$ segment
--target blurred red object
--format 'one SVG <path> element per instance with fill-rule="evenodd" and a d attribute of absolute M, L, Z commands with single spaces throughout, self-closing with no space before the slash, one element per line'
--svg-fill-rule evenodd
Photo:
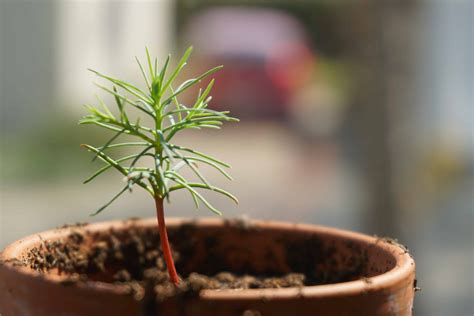
<path fill-rule="evenodd" d="M 215 75 L 216 85 L 213 91 L 213 100 L 210 106 L 215 109 L 226 108 L 239 117 L 268 117 L 283 116 L 287 113 L 291 97 L 295 90 L 310 79 L 314 66 L 314 56 L 307 42 L 305 30 L 295 18 L 285 13 L 271 9 L 236 7 L 210 8 L 193 16 L 185 27 L 184 36 L 186 43 L 194 45 L 204 68 L 219 64 L 225 65 L 224 70 Z"/>

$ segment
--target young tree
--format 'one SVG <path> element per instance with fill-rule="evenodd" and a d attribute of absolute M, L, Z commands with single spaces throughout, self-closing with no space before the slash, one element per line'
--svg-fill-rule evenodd
<path fill-rule="evenodd" d="M 211 99 L 210 92 L 215 80 L 211 80 L 204 90 L 200 89 L 192 107 L 181 104 L 178 99 L 180 94 L 222 68 L 222 66 L 215 67 L 199 76 L 185 81 L 178 86 L 174 85 L 175 80 L 185 66 L 192 51 L 192 46 L 185 52 L 174 70 L 168 71 L 170 55 L 159 70 L 156 57 L 153 62 L 147 49 L 147 71 L 136 58 L 147 87 L 145 92 L 130 83 L 93 71 L 96 75 L 112 84 L 111 88 L 98 84 L 96 85 L 113 96 L 118 110 L 115 116 L 102 100 L 98 98 L 101 110 L 94 106 L 86 105 L 90 113 L 80 120 L 80 124 L 93 124 L 114 132 L 113 136 L 103 146 L 97 147 L 85 144 L 81 146 L 94 153 L 94 157 L 103 161 L 105 165 L 83 182 L 89 182 L 110 169 L 115 169 L 125 176 L 126 184 L 111 200 L 97 210 L 93 215 L 98 214 L 125 192 L 135 186 L 141 187 L 153 197 L 155 204 L 162 249 L 170 279 L 173 283 L 178 284 L 179 280 L 172 257 L 164 217 L 164 200 L 168 201 L 172 192 L 185 189 L 189 192 L 197 208 L 201 202 L 215 213 L 221 215 L 220 211 L 210 204 L 198 189 L 210 190 L 225 195 L 238 203 L 236 197 L 222 189 L 211 185 L 198 169 L 198 164 L 204 164 L 213 167 L 228 179 L 232 179 L 224 169 L 231 166 L 215 158 L 195 150 L 172 143 L 174 136 L 179 132 L 187 129 L 220 128 L 224 121 L 238 121 L 238 119 L 230 117 L 228 111 L 215 111 L 207 108 Z M 140 148 L 136 153 L 115 159 L 110 156 L 109 152 L 122 147 Z M 154 123 L 151 128 L 141 123 L 140 115 L 133 123 L 128 114 L 131 109 L 151 118 Z M 180 169 L 187 167 L 197 176 L 197 181 L 190 182 L 180 174 Z M 133 142 L 118 142 L 123 135 L 134 136 L 139 141 Z M 153 160 L 153 167 L 140 165 L 147 156 Z"/>

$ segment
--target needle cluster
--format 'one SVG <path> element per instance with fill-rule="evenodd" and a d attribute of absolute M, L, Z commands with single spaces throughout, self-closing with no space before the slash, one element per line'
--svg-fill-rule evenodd
<path fill-rule="evenodd" d="M 116 109 L 115 116 L 107 105 L 98 97 L 99 106 L 86 105 L 89 113 L 80 120 L 80 124 L 93 124 L 115 133 L 103 146 L 96 147 L 85 144 L 81 146 L 94 153 L 94 157 L 101 160 L 106 164 L 85 180 L 86 184 L 112 168 L 125 176 L 126 185 L 108 202 L 97 210 L 94 214 L 101 212 L 125 192 L 135 186 L 141 187 L 152 195 L 155 199 L 168 200 L 172 191 L 185 190 L 189 192 L 197 208 L 201 202 L 215 213 L 221 214 L 197 189 L 213 191 L 224 195 L 237 202 L 236 198 L 228 192 L 209 183 L 197 167 L 201 164 L 207 165 L 215 169 L 227 178 L 232 179 L 225 170 L 231 166 L 216 158 L 198 151 L 172 143 L 173 139 L 179 132 L 190 129 L 215 128 L 219 129 L 224 122 L 239 120 L 229 116 L 229 111 L 217 111 L 207 108 L 211 99 L 210 93 L 215 80 L 211 80 L 205 89 L 200 89 L 193 104 L 189 106 L 180 103 L 179 98 L 182 93 L 223 67 L 218 65 L 195 78 L 189 79 L 178 85 L 174 82 L 186 64 L 192 51 L 191 46 L 186 51 L 174 69 L 170 69 L 170 55 L 165 61 L 159 70 L 156 58 L 153 62 L 147 49 L 146 51 L 147 59 L 146 70 L 137 57 L 137 62 L 146 84 L 147 89 L 143 90 L 132 84 L 92 70 L 99 77 L 112 85 L 108 87 L 97 82 L 97 86 L 114 97 Z M 136 153 L 114 159 L 111 154 L 115 149 L 125 147 L 139 148 Z M 183 168 L 189 168 L 195 175 L 197 180 L 189 181 L 179 172 Z M 153 161 L 153 167 L 145 166 L 142 161 L 149 156 Z M 146 127 L 142 122 L 143 115 L 149 117 L 153 123 Z M 136 141 L 122 141 L 122 136 L 132 136 Z M 135 112 L 133 121 L 130 117 L 131 111 Z"/>

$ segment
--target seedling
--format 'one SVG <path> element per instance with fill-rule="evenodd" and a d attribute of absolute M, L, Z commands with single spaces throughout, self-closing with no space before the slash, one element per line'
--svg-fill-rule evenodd
<path fill-rule="evenodd" d="M 85 144 L 80 145 L 95 154 L 93 159 L 99 158 L 106 164 L 85 180 L 86 184 L 112 168 L 125 176 L 126 185 L 109 201 L 97 210 L 93 215 L 101 212 L 125 192 L 137 186 L 147 191 L 154 199 L 162 249 L 170 279 L 174 284 L 178 284 L 179 280 L 172 257 L 164 217 L 164 200 L 170 201 L 170 193 L 183 189 L 189 192 L 196 206 L 201 202 L 214 213 L 221 215 L 221 212 L 208 202 L 198 189 L 210 190 L 225 195 L 237 203 L 236 197 L 224 190 L 210 184 L 199 170 L 198 165 L 203 164 L 214 168 L 228 179 L 233 180 L 225 170 L 229 165 L 213 157 L 190 148 L 177 145 L 172 142 L 174 137 L 180 132 L 188 129 L 219 128 L 226 121 L 239 121 L 229 116 L 229 111 L 215 111 L 207 108 L 211 99 L 209 95 L 214 83 L 213 78 L 204 90 L 200 89 L 192 106 L 183 105 L 178 99 L 183 92 L 199 83 L 204 79 L 222 68 L 218 66 L 209 70 L 198 77 L 186 80 L 177 87 L 174 82 L 186 64 L 192 51 L 192 46 L 186 50 L 175 69 L 168 71 L 170 63 L 170 55 L 159 70 L 156 57 L 153 62 L 147 49 L 147 71 L 137 57 L 136 59 L 147 87 L 145 91 L 132 84 L 92 70 L 97 76 L 112 84 L 110 88 L 97 82 L 97 86 L 114 97 L 118 112 L 116 116 L 98 96 L 98 103 L 102 109 L 89 105 L 85 105 L 90 113 L 80 120 L 80 124 L 93 124 L 114 132 L 113 136 L 104 145 L 97 147 Z M 115 159 L 108 153 L 122 147 L 138 148 L 136 153 Z M 137 119 L 130 119 L 130 110 L 151 118 L 154 124 L 150 127 L 143 124 L 139 114 Z M 184 178 L 180 172 L 181 168 L 188 168 L 197 176 L 197 181 L 190 181 Z M 119 140 L 127 134 L 139 141 L 127 142 Z M 153 159 L 153 167 L 144 166 L 144 158 Z"/>

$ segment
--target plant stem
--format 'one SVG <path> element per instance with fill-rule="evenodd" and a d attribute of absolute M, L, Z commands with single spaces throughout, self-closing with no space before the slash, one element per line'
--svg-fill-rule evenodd
<path fill-rule="evenodd" d="M 172 256 L 166 228 L 164 214 L 163 199 L 159 197 L 155 197 L 156 213 L 157 214 L 158 226 L 161 242 L 161 246 L 164 257 L 169 275 L 171 281 L 176 285 L 179 283 L 179 279 L 176 270 Z"/>

